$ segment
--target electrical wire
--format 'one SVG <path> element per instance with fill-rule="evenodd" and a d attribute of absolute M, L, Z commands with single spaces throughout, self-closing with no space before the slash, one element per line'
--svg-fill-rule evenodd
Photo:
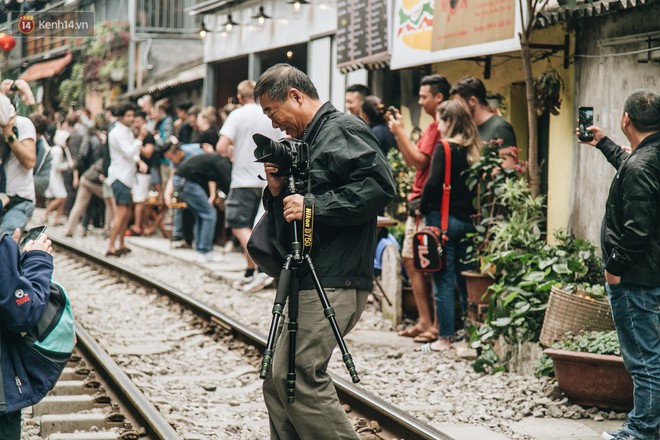
<path fill-rule="evenodd" d="M 616 57 L 632 55 L 637 54 L 650 52 L 656 50 L 660 50 L 660 47 L 656 47 L 652 48 L 649 48 L 621 53 L 611 54 L 589 55 L 575 54 L 572 56 L 580 58 L 603 58 Z"/>

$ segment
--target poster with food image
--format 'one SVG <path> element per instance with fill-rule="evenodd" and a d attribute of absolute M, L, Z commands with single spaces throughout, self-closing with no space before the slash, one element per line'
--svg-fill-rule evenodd
<path fill-rule="evenodd" d="M 521 22 L 517 0 L 395 0 L 393 15 L 393 26 L 391 68 L 397 69 L 439 62 L 520 50 L 520 43 L 517 35 L 520 30 Z"/>

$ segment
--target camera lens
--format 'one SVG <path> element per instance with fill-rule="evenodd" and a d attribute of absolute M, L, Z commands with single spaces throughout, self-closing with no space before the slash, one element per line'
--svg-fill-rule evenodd
<path fill-rule="evenodd" d="M 10 85 L 10 90 L 12 91 L 16 91 L 18 90 L 18 86 L 14 83 L 16 82 L 12 82 L 11 87 Z"/>

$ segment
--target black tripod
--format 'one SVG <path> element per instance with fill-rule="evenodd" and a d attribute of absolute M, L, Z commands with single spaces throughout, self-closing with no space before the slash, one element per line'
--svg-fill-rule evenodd
<path fill-rule="evenodd" d="M 330 325 L 342 354 L 343 361 L 351 377 L 353 384 L 360 381 L 351 355 L 348 351 L 335 317 L 335 313 L 321 284 L 310 256 L 302 251 L 302 244 L 299 239 L 298 226 L 298 221 L 292 221 L 293 240 L 290 246 L 290 252 L 286 257 L 278 282 L 276 296 L 272 312 L 273 316 L 263 357 L 259 376 L 262 380 L 267 378 L 272 364 L 272 359 L 280 320 L 283 316 L 283 311 L 288 296 L 289 300 L 289 365 L 287 377 L 287 403 L 294 403 L 296 373 L 295 372 L 296 334 L 298 328 L 298 322 L 299 282 L 297 276 L 297 271 L 303 264 L 307 265 L 323 308 L 323 312 Z M 289 188 L 291 193 L 295 192 L 296 186 L 294 177 L 289 175 Z"/>

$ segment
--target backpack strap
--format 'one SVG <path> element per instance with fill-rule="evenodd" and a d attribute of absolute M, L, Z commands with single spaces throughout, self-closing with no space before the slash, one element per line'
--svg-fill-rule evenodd
<path fill-rule="evenodd" d="M 445 168 L 443 188 L 443 195 L 441 205 L 441 228 L 443 236 L 443 240 L 445 243 L 448 239 L 447 235 L 449 215 L 449 209 L 451 185 L 451 149 L 449 143 L 445 140 L 441 140 L 444 149 L 445 157 Z"/>

